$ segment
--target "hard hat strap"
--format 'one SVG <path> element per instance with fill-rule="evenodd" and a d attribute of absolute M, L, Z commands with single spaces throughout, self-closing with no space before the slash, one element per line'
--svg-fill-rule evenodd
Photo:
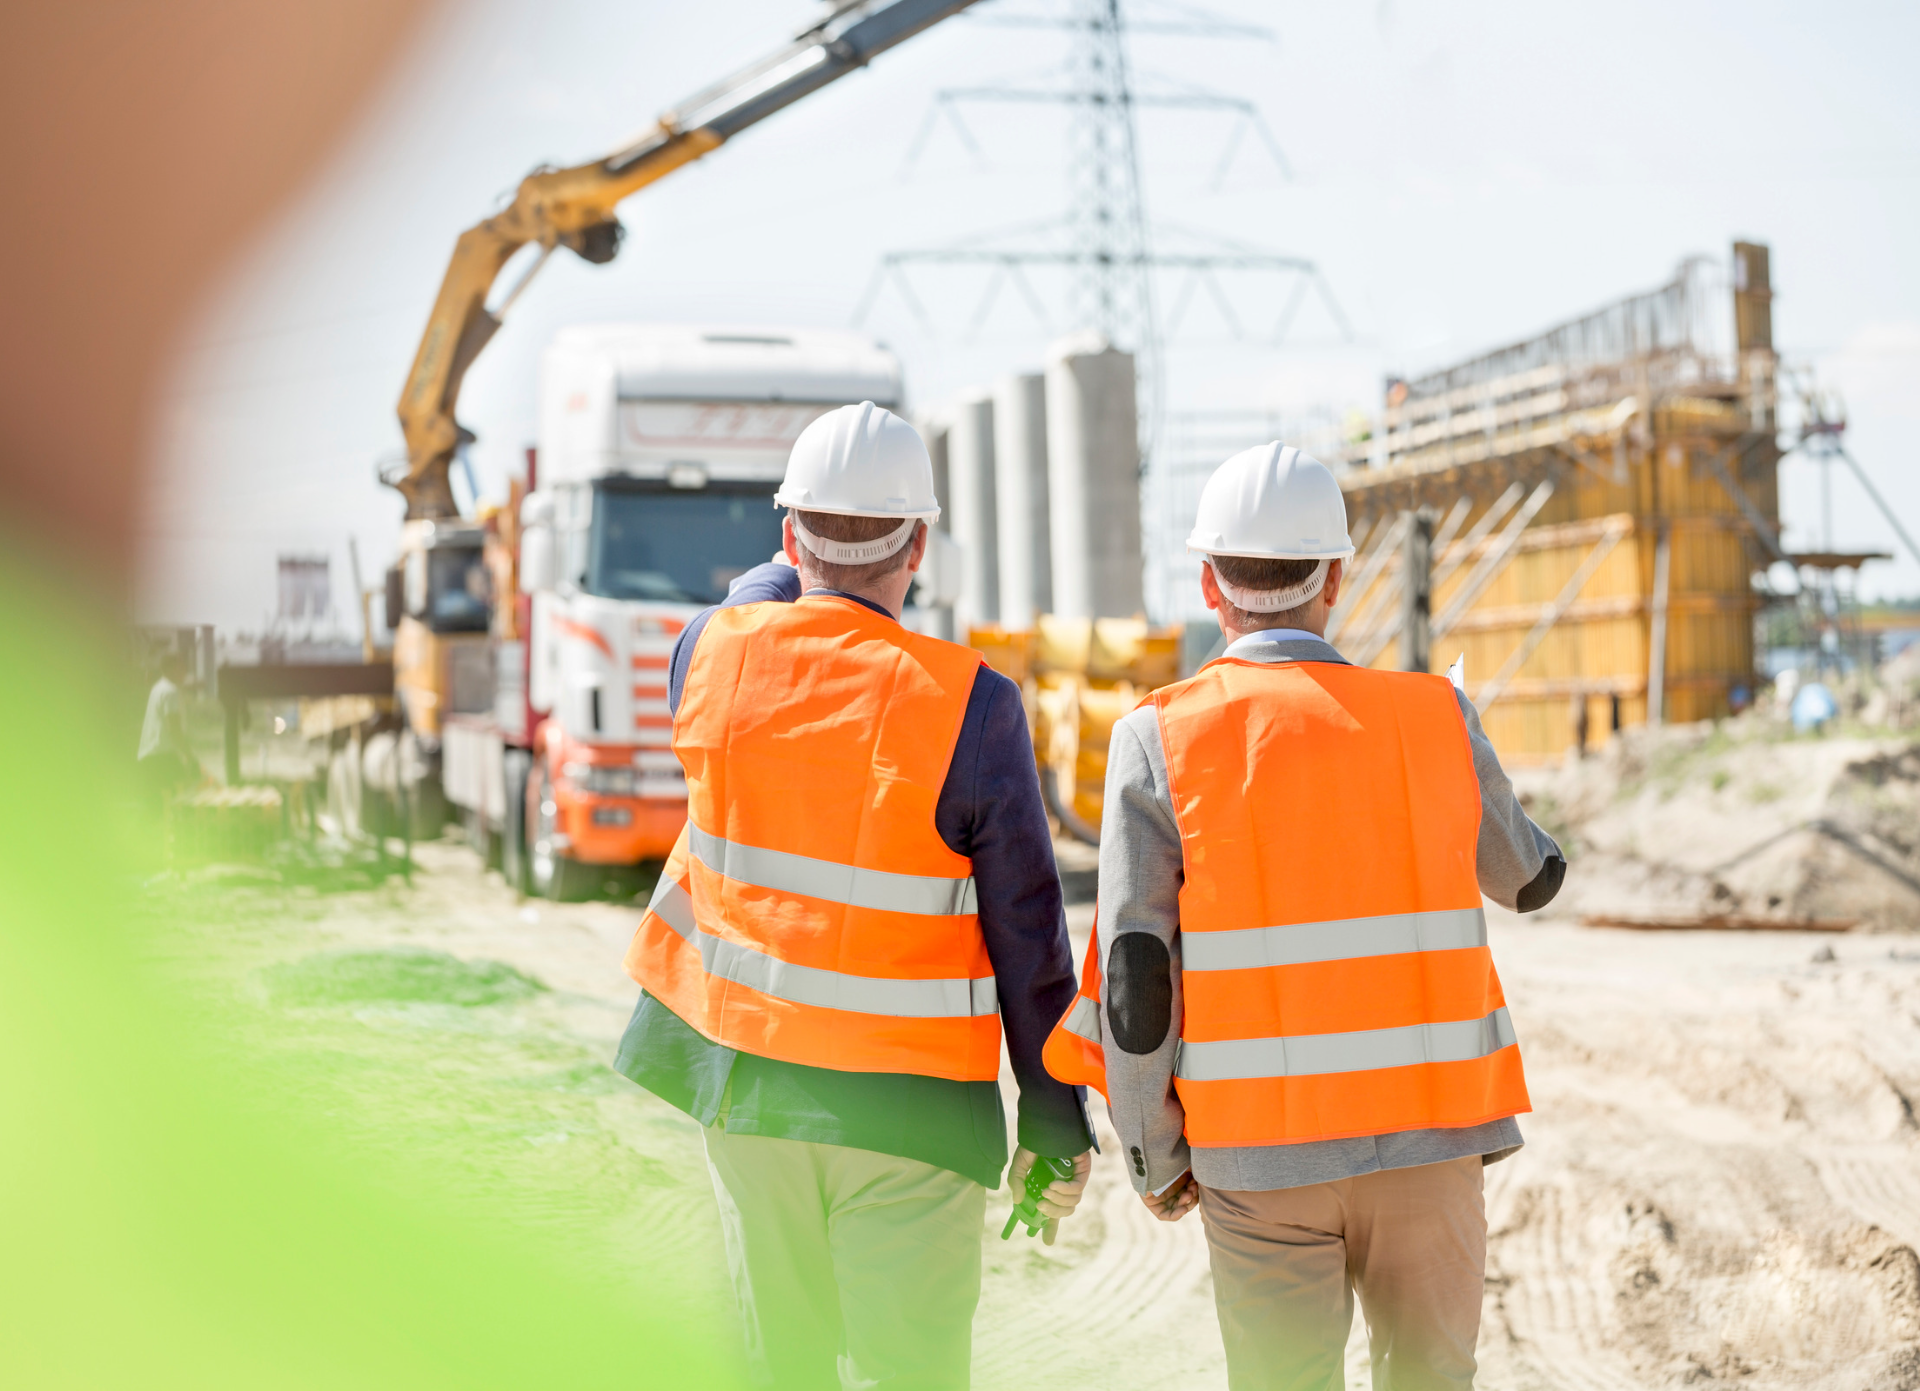
<path fill-rule="evenodd" d="M 889 558 L 909 543 L 919 518 L 909 517 L 894 531 L 872 541 L 860 542 L 841 542 L 820 537 L 808 529 L 800 519 L 799 512 L 790 508 L 788 514 L 797 538 L 804 548 L 821 560 L 838 564 L 868 564 Z"/>
<path fill-rule="evenodd" d="M 1209 556 L 1206 561 L 1222 594 L 1236 607 L 1246 612 L 1269 613 L 1290 610 L 1312 599 L 1320 593 L 1328 577 L 1331 560 L 1322 558 L 1307 579 L 1291 587 L 1275 590 L 1256 590 L 1241 588 L 1230 583 L 1221 575 Z"/>

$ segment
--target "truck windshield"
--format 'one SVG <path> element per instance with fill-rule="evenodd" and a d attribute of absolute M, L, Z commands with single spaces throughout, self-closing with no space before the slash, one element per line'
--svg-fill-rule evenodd
<path fill-rule="evenodd" d="M 693 491 L 630 479 L 596 483 L 584 586 L 589 593 L 611 598 L 711 604 L 724 600 L 730 580 L 772 557 L 782 544 L 782 513 L 772 505 L 772 484 L 736 485 L 717 484 Z"/>
<path fill-rule="evenodd" d="M 428 552 L 429 574 L 427 611 L 423 616 L 431 630 L 438 633 L 465 632 L 485 632 L 489 626 L 490 583 L 481 548 L 477 545 L 436 548 Z"/>

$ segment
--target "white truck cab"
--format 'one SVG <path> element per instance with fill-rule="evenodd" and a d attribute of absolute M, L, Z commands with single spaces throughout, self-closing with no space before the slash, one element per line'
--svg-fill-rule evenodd
<path fill-rule="evenodd" d="M 562 330 L 542 364 L 538 486 L 522 505 L 521 585 L 532 595 L 528 697 L 536 715 L 545 714 L 529 780 L 527 830 L 533 887 L 561 895 L 583 867 L 664 859 L 685 819 L 686 788 L 672 745 L 667 693 L 669 657 L 676 637 L 700 610 L 725 598 L 731 581 L 780 550 L 782 513 L 771 503 L 793 443 L 805 426 L 836 406 L 868 400 L 898 411 L 903 396 L 900 363 L 888 349 L 860 335 L 827 331 L 662 325 L 592 325 Z"/>

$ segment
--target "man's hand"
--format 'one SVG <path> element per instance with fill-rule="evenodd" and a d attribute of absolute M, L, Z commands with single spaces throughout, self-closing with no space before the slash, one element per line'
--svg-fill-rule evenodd
<path fill-rule="evenodd" d="M 1198 1187 L 1193 1180 L 1191 1171 L 1183 1174 L 1159 1194 L 1141 1194 L 1141 1201 L 1157 1219 L 1164 1222 L 1177 1222 L 1198 1204 Z"/>
<path fill-rule="evenodd" d="M 1076 1209 L 1084 1193 L 1091 1171 L 1091 1150 L 1072 1159 L 1073 1177 L 1069 1180 L 1057 1180 L 1046 1188 L 1036 1206 L 1049 1219 L 1040 1237 L 1048 1247 L 1055 1243 L 1059 1222 Z M 1015 1152 L 1008 1174 L 1009 1186 L 1016 1194 L 1020 1192 L 1036 1159 L 1036 1154 L 1020 1146 Z"/>

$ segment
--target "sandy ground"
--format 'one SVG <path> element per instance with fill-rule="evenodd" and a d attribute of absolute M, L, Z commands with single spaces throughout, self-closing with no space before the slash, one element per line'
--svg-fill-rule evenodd
<path fill-rule="evenodd" d="M 1491 1240 L 1479 1384 L 1492 1388 L 1620 1388 L 1728 1382 L 1747 1387 L 1920 1388 L 1920 1139 L 1920 938 L 1858 933 L 1635 933 L 1495 914 L 1492 938 L 1524 1050 L 1537 1112 L 1524 1121 L 1528 1147 L 1487 1172 Z M 330 894 L 217 871 L 161 881 L 153 901 L 190 922 L 167 967 L 242 1009 L 235 1053 L 273 1063 L 259 1084 L 285 1088 L 330 1145 L 391 1150 L 430 1168 L 441 1188 L 558 1235 L 577 1260 L 616 1284 L 666 1269 L 691 1315 L 726 1304 L 723 1261 L 697 1126 L 605 1069 L 636 992 L 618 966 L 636 915 L 630 905 L 520 903 L 460 845 L 424 845 L 415 880 Z M 982 1387 L 1221 1388 L 1226 1386 L 1200 1220 L 1168 1226 L 1148 1220 L 1112 1158 L 1097 1162 L 1091 1195 L 1056 1247 L 997 1240 L 1006 1194 L 988 1201 L 986 1288 L 976 1329 L 976 1383 Z M 423 950 L 511 966 L 545 986 L 489 1002 L 303 998 L 284 989 L 285 972 L 337 952 Z M 1363 1328 L 1356 1322 L 1348 1385 L 1367 1386 Z M 1083 950 L 1090 909 L 1072 909 L 1077 949 Z"/>
<path fill-rule="evenodd" d="M 1798 736 L 1778 721 L 1755 715 L 1713 724 L 1630 730 L 1595 757 L 1558 768 L 1517 771 L 1513 778 L 1531 814 L 1569 845 L 1577 869 L 1547 915 L 1717 913 L 1785 920 L 1851 920 L 1867 931 L 1920 931 L 1920 745 L 1911 736 L 1867 729 L 1824 737 Z"/>

